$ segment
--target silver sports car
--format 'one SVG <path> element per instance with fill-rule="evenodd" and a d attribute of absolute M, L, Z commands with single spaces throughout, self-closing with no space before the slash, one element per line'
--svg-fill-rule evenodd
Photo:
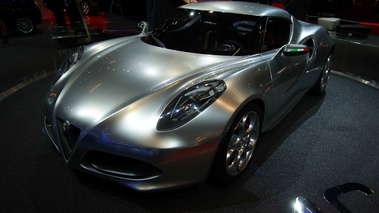
<path fill-rule="evenodd" d="M 45 123 L 44 129 L 67 165 L 71 168 L 113 181 L 138 191 L 164 190 L 193 185 L 209 180 L 213 183 L 227 184 L 241 176 L 251 160 L 260 134 L 275 126 L 306 93 L 323 94 L 330 75 L 334 44 L 326 29 L 320 26 L 298 21 L 284 10 L 261 4 L 233 1 L 191 3 L 180 7 L 173 16 L 151 32 L 145 22 L 141 34 L 104 41 L 81 47 L 62 64 L 44 101 Z"/>

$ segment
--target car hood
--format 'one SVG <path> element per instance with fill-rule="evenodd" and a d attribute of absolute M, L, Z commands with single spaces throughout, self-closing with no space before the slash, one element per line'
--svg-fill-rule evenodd
<path fill-rule="evenodd" d="M 84 121 L 89 119 L 91 123 L 96 123 L 123 108 L 140 99 L 174 84 L 176 85 L 180 82 L 191 82 L 192 78 L 204 79 L 216 73 L 217 67 L 223 68 L 225 63 L 230 61 L 232 57 L 226 56 L 219 56 L 205 55 L 176 51 L 150 45 L 143 42 L 138 36 L 135 37 L 108 41 L 92 45 L 87 48 L 83 57 L 70 71 L 70 77 L 65 80 L 62 91 L 56 91 L 56 94 L 60 93 L 58 97 L 56 107 L 59 108 L 59 114 L 68 119 L 79 120 Z M 85 119 L 80 116 L 80 119 L 73 118 L 83 114 L 87 115 Z M 168 104 L 164 100 L 162 104 Z"/>

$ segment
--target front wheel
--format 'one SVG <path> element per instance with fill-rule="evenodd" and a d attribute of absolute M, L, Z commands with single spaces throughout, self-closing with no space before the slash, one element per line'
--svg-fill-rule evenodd
<path fill-rule="evenodd" d="M 334 54 L 330 53 L 326 61 L 323 69 L 317 81 L 310 91 L 310 94 L 317 95 L 322 95 L 324 92 L 325 94 L 326 87 L 328 83 L 331 74 L 332 68 L 333 59 L 333 55 Z"/>
<path fill-rule="evenodd" d="M 247 166 L 251 160 L 257 144 L 261 129 L 261 119 L 262 117 L 260 108 L 255 104 L 250 104 L 239 112 L 235 119 L 228 128 L 228 130 L 217 152 L 212 168 L 210 176 L 210 182 L 218 184 L 229 184 L 235 180 L 245 171 Z"/>

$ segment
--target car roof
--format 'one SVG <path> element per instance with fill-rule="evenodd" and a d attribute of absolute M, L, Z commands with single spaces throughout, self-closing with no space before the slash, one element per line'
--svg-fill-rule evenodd
<path fill-rule="evenodd" d="M 251 2 L 235 1 L 222 1 L 214 2 L 211 1 L 207 2 L 202 2 L 182 5 L 180 8 L 210 11 L 215 11 L 220 12 L 240 14 L 256 16 L 272 16 L 284 18 L 291 19 L 291 15 L 286 11 L 282 9 L 272 6 L 263 4 L 259 4 Z"/>

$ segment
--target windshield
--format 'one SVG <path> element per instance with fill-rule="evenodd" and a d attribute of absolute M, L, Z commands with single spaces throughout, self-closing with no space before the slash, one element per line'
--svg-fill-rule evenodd
<path fill-rule="evenodd" d="M 170 49 L 196 53 L 222 55 L 250 55 L 256 53 L 260 43 L 260 17 L 208 11 L 198 11 L 194 10 L 178 9 L 173 17 L 167 20 L 153 31 L 148 36 L 143 38 L 144 42 L 154 45 Z"/>

